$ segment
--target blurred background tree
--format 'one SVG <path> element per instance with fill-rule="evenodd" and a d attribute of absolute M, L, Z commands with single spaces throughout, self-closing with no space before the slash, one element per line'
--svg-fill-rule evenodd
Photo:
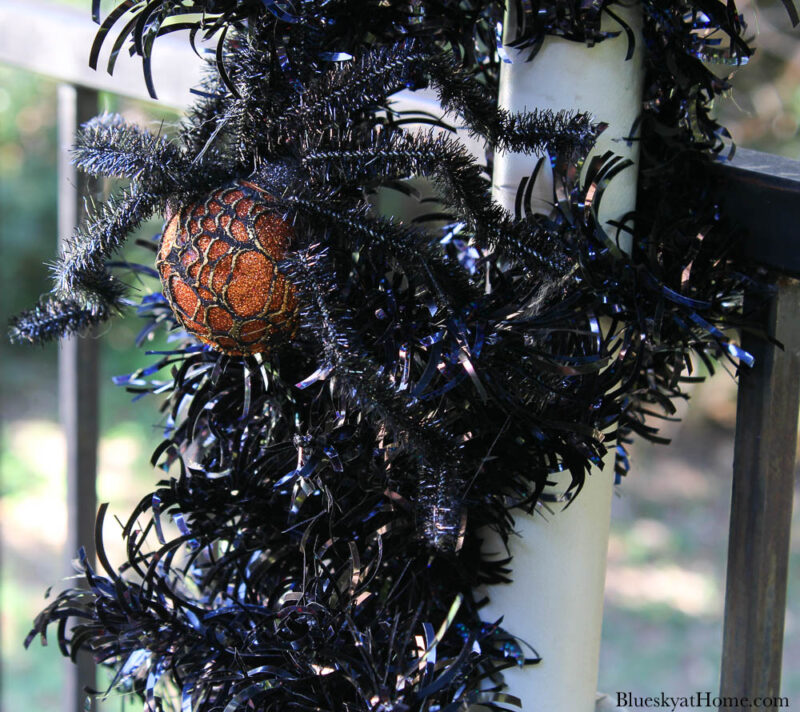
<path fill-rule="evenodd" d="M 635 694 L 689 694 L 698 690 L 717 691 L 718 683 L 736 385 L 730 375 L 723 371 L 695 390 L 684 421 L 668 429 L 675 442 L 668 448 L 638 444 L 632 455 L 633 472 L 616 492 L 612 525 L 600 681 L 603 691 L 631 691 Z M 21 644 L 33 617 L 43 606 L 42 591 L 51 584 L 58 589 L 65 565 L 61 545 L 65 530 L 63 440 L 59 431 L 56 392 L 56 348 L 12 347 L 0 338 L 0 412 L 2 419 L 0 454 L 2 546 L 0 585 L 2 676 L 1 710 L 58 708 L 64 667 L 60 655 L 36 644 L 26 653 Z M 0 278 L 7 287 L 0 297 L 1 323 L 49 289 L 49 274 L 43 266 L 54 258 L 56 245 L 56 83 L 0 65 Z M 800 159 L 800 44 L 797 32 L 791 32 L 780 0 L 760 0 L 757 6 L 741 5 L 757 38 L 758 51 L 747 67 L 737 71 L 731 95 L 716 110 L 737 144 Z M 159 475 L 146 464 L 158 435 L 156 403 L 132 403 L 130 395 L 111 384 L 111 376 L 135 371 L 146 359 L 132 344 L 139 328 L 135 315 L 116 320 L 102 336 L 101 438 L 98 495 L 122 519 Z M 783 694 L 800 701 L 800 522 L 795 522 L 790 575 Z M 155 107 L 102 96 L 103 108 L 123 112 L 140 122 L 174 122 L 177 117 Z M 129 242 L 128 257 L 147 262 L 151 255 Z M 88 12 L 90 0 L 59 0 Z M 156 234 L 161 225 L 149 224 L 142 231 L 143 238 Z M 102 708 L 120 710 L 120 700 L 111 698 Z"/>
<path fill-rule="evenodd" d="M 795 158 L 800 157 L 800 135 L 798 131 L 800 115 L 800 33 L 789 26 L 783 4 L 777 0 L 748 0 L 745 4 L 737 3 L 746 15 L 750 29 L 756 36 L 757 51 L 748 65 L 736 72 L 730 96 L 718 105 L 717 111 L 724 125 L 728 126 L 737 145 Z"/>

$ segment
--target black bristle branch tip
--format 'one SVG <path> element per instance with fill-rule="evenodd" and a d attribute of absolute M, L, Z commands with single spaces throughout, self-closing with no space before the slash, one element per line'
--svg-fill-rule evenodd
<path fill-rule="evenodd" d="M 109 317 L 112 310 L 108 304 L 100 301 L 94 304 L 68 299 L 58 299 L 50 297 L 44 297 L 31 309 L 11 319 L 9 327 L 9 336 L 12 342 L 42 344 L 66 335 L 86 333 L 89 329 L 104 321 Z"/>
<path fill-rule="evenodd" d="M 73 155 L 75 165 L 81 170 L 91 175 L 124 178 L 135 180 L 146 175 L 149 181 L 170 180 L 170 173 L 182 159 L 180 151 L 164 137 L 157 136 L 138 126 L 127 122 L 117 114 L 103 114 L 86 123 L 77 134 Z"/>
<path fill-rule="evenodd" d="M 105 282 L 105 261 L 121 249 L 130 232 L 151 216 L 155 210 L 158 200 L 155 196 L 144 194 L 133 189 L 126 189 L 110 197 L 94 209 L 84 225 L 76 229 L 71 239 L 66 242 L 61 255 L 54 268 L 55 292 L 67 294 L 89 287 L 95 282 Z"/>
<path fill-rule="evenodd" d="M 488 143 L 491 147 L 505 151 L 530 153 L 536 151 L 549 150 L 559 154 L 565 151 L 572 153 L 588 153 L 596 138 L 598 131 L 588 114 L 570 111 L 533 110 L 522 113 L 513 113 L 498 107 L 495 93 L 477 81 L 449 55 L 440 52 L 429 61 L 430 80 L 437 90 L 439 100 L 444 110 L 462 115 L 472 134 Z"/>

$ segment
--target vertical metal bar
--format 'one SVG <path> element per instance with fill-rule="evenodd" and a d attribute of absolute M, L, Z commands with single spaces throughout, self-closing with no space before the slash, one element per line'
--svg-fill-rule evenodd
<path fill-rule="evenodd" d="M 97 506 L 96 483 L 98 428 L 98 342 L 90 336 L 63 338 L 59 353 L 59 390 L 60 412 L 67 443 L 67 489 L 68 519 L 66 551 L 70 562 L 80 547 L 84 546 L 90 561 L 94 560 L 94 524 Z M 78 173 L 71 162 L 70 152 L 77 127 L 97 113 L 98 98 L 97 91 L 60 84 L 58 91 L 58 127 L 59 135 L 58 182 L 58 228 L 61 242 L 69 237 L 85 213 L 85 201 L 96 192 L 96 181 Z M 95 668 L 90 656 L 81 655 L 76 666 L 68 662 L 63 708 L 64 712 L 83 712 L 87 709 L 85 687 L 95 688 Z M 69 574 L 75 574 L 70 565 Z"/>
<path fill-rule="evenodd" d="M 722 698 L 771 697 L 780 695 L 781 666 L 787 587 L 787 577 L 800 388 L 800 282 L 783 277 L 763 319 L 771 334 L 783 344 L 783 350 L 756 338 L 745 338 L 745 346 L 757 359 L 752 371 L 742 370 L 739 384 L 723 639 L 721 694 Z M 721 709 L 738 711 L 741 706 L 728 703 Z"/>

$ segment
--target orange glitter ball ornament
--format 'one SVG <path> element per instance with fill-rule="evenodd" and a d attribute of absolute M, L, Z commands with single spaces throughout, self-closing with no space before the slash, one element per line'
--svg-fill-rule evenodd
<path fill-rule="evenodd" d="M 278 262 L 285 256 L 293 235 L 291 227 L 274 210 L 267 197 L 239 182 L 212 192 L 204 202 L 183 207 L 167 220 L 156 262 L 165 295 L 178 321 L 200 340 L 228 354 L 237 356 L 266 351 L 276 335 L 291 335 L 296 327 L 298 308 L 295 288 L 278 269 Z"/>

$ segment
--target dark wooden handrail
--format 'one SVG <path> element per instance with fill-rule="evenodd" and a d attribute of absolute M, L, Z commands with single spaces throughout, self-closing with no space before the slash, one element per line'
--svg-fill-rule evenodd
<path fill-rule="evenodd" d="M 790 546 L 792 505 L 800 399 L 800 283 L 795 279 L 800 273 L 800 161 L 740 148 L 731 161 L 720 161 L 708 175 L 713 196 L 724 206 L 726 215 L 747 234 L 742 246 L 746 257 L 770 269 L 776 277 L 774 295 L 765 303 L 754 296 L 746 299 L 745 307 L 760 311 L 760 320 L 772 342 L 745 332 L 742 346 L 756 358 L 752 369 L 740 368 L 729 532 L 720 692 L 723 699 L 772 698 L 780 695 L 781 671 Z M 720 709 L 738 711 L 741 706 L 727 705 Z"/>
<path fill-rule="evenodd" d="M 758 151 L 740 148 L 736 150 L 732 160 L 717 162 L 711 177 L 717 198 L 725 208 L 725 214 L 749 235 L 742 245 L 746 256 L 785 275 L 800 277 L 800 173 L 800 161 Z"/>

